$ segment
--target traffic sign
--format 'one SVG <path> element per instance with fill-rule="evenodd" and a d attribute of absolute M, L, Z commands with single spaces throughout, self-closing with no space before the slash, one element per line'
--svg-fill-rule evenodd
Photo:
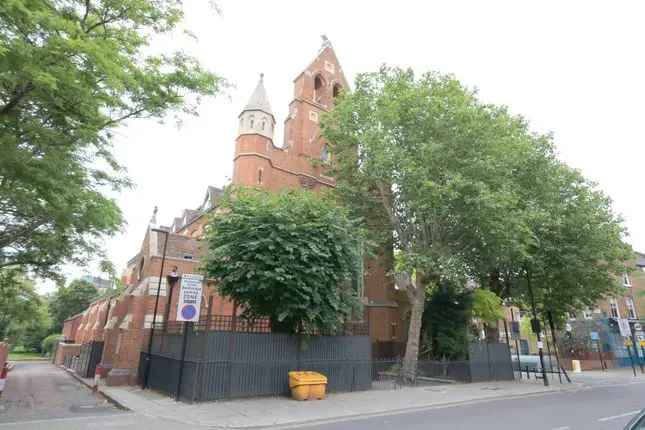
<path fill-rule="evenodd" d="M 644 348 L 645 348 L 645 340 L 642 340 L 639 342 L 641 347 Z"/>
<path fill-rule="evenodd" d="M 181 286 L 179 296 L 179 301 L 177 311 L 177 320 L 193 322 L 199 321 L 202 293 L 202 286 L 203 276 L 196 274 L 183 274 L 181 281 Z"/>

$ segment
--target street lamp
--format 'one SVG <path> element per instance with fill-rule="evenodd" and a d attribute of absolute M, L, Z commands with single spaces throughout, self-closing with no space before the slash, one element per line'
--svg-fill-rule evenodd
<path fill-rule="evenodd" d="M 155 303 L 152 323 L 149 338 L 147 356 L 147 364 L 144 378 L 143 389 L 147 388 L 151 361 L 151 351 L 156 321 L 159 299 L 161 283 L 165 264 L 168 239 L 170 233 L 168 229 L 163 229 L 151 228 L 151 232 L 161 233 L 165 234 L 163 249 L 162 254 L 162 258 Z"/>
<path fill-rule="evenodd" d="M 167 276 L 169 288 L 167 300 L 165 311 L 164 320 L 164 332 L 167 332 L 167 326 L 169 318 L 170 308 L 172 300 L 174 286 L 181 277 L 181 276 L 177 271 L 177 266 L 174 266 L 172 272 Z"/>

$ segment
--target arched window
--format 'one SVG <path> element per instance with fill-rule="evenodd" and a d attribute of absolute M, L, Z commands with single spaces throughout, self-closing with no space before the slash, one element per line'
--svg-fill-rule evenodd
<path fill-rule="evenodd" d="M 244 117 L 240 118 L 240 127 L 243 127 L 244 123 L 244 118 L 242 118 Z"/>
<path fill-rule="evenodd" d="M 251 116 L 250 119 L 250 123 L 249 121 L 250 127 L 252 130 L 254 127 L 254 116 Z"/>
<path fill-rule="evenodd" d="M 317 74 L 314 80 L 314 101 L 317 103 L 322 103 L 324 86 L 324 82 L 321 76 Z"/>
<path fill-rule="evenodd" d="M 266 124 L 266 120 L 264 117 L 261 123 L 261 130 L 263 130 L 264 132 Z"/>
<path fill-rule="evenodd" d="M 321 159 L 324 163 L 325 162 L 329 161 L 330 156 L 328 146 L 326 145 L 324 145 L 322 149 L 321 155 Z"/>
<path fill-rule="evenodd" d="M 261 168 L 259 169 L 258 170 L 258 184 L 262 184 L 263 182 L 263 169 Z"/>
<path fill-rule="evenodd" d="M 333 98 L 335 98 L 339 96 L 342 91 L 342 87 L 340 84 L 336 83 L 333 87 L 333 93 L 332 91 Z"/>

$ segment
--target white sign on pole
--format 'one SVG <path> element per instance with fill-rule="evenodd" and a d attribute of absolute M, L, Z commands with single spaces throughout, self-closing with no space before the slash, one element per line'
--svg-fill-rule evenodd
<path fill-rule="evenodd" d="M 177 320 L 180 321 L 194 322 L 199 321 L 202 293 L 202 286 L 203 276 L 196 274 L 184 274 L 181 278 L 181 284 L 179 294 L 179 301 L 177 311 Z"/>
<path fill-rule="evenodd" d="M 619 319 L 618 320 L 619 328 L 621 336 L 626 337 L 630 337 L 631 335 L 631 330 L 629 325 L 629 321 L 626 319 L 621 318 Z"/>

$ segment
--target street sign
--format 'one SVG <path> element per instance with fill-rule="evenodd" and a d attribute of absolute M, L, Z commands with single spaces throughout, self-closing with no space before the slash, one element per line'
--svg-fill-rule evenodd
<path fill-rule="evenodd" d="M 184 274 L 181 279 L 181 285 L 179 295 L 179 301 L 177 309 L 177 320 L 180 321 L 194 322 L 199 321 L 202 293 L 202 288 L 203 276 L 196 274 Z"/>
<path fill-rule="evenodd" d="M 520 337 L 520 322 L 518 321 L 512 321 L 511 324 L 511 329 L 512 337 L 515 339 L 519 339 Z"/>
<path fill-rule="evenodd" d="M 620 335 L 624 337 L 630 337 L 631 335 L 631 331 L 630 327 L 629 322 L 627 319 L 619 318 L 618 321 Z"/>
<path fill-rule="evenodd" d="M 640 340 L 640 346 L 641 348 L 645 348 L 645 340 Z"/>
<path fill-rule="evenodd" d="M 590 333 L 590 337 L 592 341 L 598 341 L 600 340 L 599 335 L 599 333 L 595 331 L 591 331 Z"/>
<path fill-rule="evenodd" d="M 637 322 L 633 324 L 634 330 L 634 331 L 638 331 L 642 330 L 642 325 L 639 323 Z"/>

